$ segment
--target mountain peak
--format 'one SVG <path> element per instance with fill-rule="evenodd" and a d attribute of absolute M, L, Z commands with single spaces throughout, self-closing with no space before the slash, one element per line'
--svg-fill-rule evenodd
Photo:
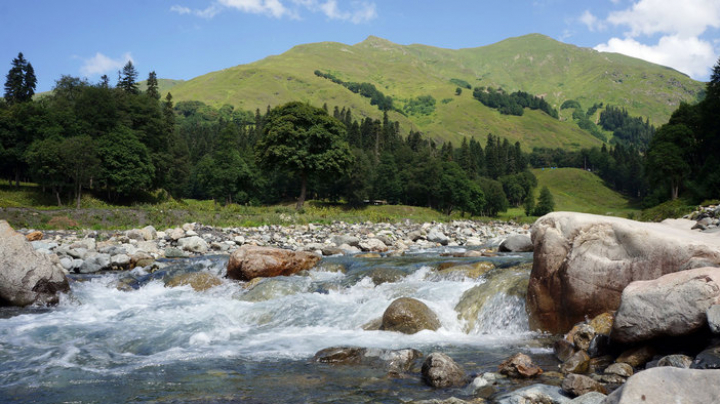
<path fill-rule="evenodd" d="M 381 47 L 387 47 L 396 46 L 398 45 L 386 39 L 382 38 L 372 35 L 370 35 L 363 41 L 357 44 L 362 46 Z"/>

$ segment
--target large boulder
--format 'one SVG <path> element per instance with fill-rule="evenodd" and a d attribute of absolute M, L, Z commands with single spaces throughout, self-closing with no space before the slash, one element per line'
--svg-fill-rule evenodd
<path fill-rule="evenodd" d="M 6 221 L 0 219 L 0 305 L 26 306 L 34 303 L 47 304 L 56 304 L 59 300 L 58 293 L 69 292 L 69 283 L 61 268 L 54 265 L 48 255 L 36 252 L 32 246 L 22 234 L 15 232 Z"/>
<path fill-rule="evenodd" d="M 440 328 L 440 322 L 434 312 L 426 305 L 421 301 L 411 298 L 399 298 L 392 302 L 385 311 L 382 318 L 381 330 L 390 331 L 395 331 L 407 334 L 413 334 L 426 329 L 435 331 Z"/>
<path fill-rule="evenodd" d="M 304 270 L 307 270 L 315 266 L 320 259 L 320 257 L 314 254 L 305 252 L 296 252 L 288 250 L 268 247 L 261 247 L 248 245 L 244 245 L 232 253 L 228 262 L 227 273 L 228 278 L 246 281 L 259 277 L 289 276 Z"/>
<path fill-rule="evenodd" d="M 512 235 L 505 239 L 499 246 L 498 251 L 503 252 L 533 252 L 533 244 L 530 236 L 523 234 L 515 234 L 517 235 Z"/>
<path fill-rule="evenodd" d="M 434 388 L 461 387 L 468 383 L 465 372 L 452 358 L 442 353 L 435 352 L 428 355 L 422 366 L 422 379 L 425 384 Z"/>
<path fill-rule="evenodd" d="M 712 305 L 720 303 L 720 268 L 699 268 L 666 275 L 654 280 L 633 282 L 626 287 L 622 293 L 621 304 L 616 314 L 611 335 L 613 340 L 623 343 L 633 343 L 652 339 L 657 337 L 685 335 L 707 327 L 707 311 Z"/>
<path fill-rule="evenodd" d="M 684 403 L 716 403 L 720 401 L 720 370 L 705 370 L 683 369 L 671 367 L 656 367 L 636 374 L 629 378 L 626 383 L 607 397 L 602 404 L 634 404 L 638 403 L 649 404 Z"/>
<path fill-rule="evenodd" d="M 616 310 L 620 306 L 621 291 L 633 281 L 655 279 L 666 274 L 701 267 L 720 265 L 720 237 L 691 231 L 674 223 L 643 223 L 620 218 L 569 212 L 553 212 L 537 220 L 533 226 L 531 235 L 534 247 L 533 267 L 529 284 L 527 302 L 531 328 L 563 334 L 576 323 L 604 312 Z"/>

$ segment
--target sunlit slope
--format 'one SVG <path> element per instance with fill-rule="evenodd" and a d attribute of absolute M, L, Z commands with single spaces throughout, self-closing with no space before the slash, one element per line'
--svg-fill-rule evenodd
<path fill-rule="evenodd" d="M 634 114 L 649 116 L 653 122 L 663 123 L 681 100 L 694 101 L 703 84 L 670 69 L 620 55 L 606 54 L 561 43 L 541 35 L 533 34 L 474 49 L 451 50 L 419 45 L 403 46 L 374 36 L 353 46 L 329 42 L 297 46 L 287 52 L 252 63 L 210 73 L 176 85 L 171 89 L 175 100 L 200 100 L 215 106 L 229 104 L 241 109 L 252 110 L 298 100 L 317 105 L 351 107 L 358 117 L 382 118 L 382 113 L 366 99 L 333 82 L 316 76 L 314 70 L 332 74 L 343 81 L 369 82 L 394 99 L 395 106 L 402 108 L 408 99 L 431 94 L 436 100 L 436 110 L 428 115 L 403 115 L 392 111 L 389 118 L 400 121 L 404 130 L 421 130 L 430 138 L 458 142 L 464 137 L 474 136 L 483 141 L 489 133 L 521 141 L 526 149 L 537 146 L 577 148 L 598 145 L 598 141 L 572 123 L 555 120 L 542 113 L 527 111 L 523 117 L 504 116 L 472 99 L 472 90 L 464 89 L 461 95 L 455 95 L 456 85 L 450 79 L 465 80 L 472 86 L 501 86 L 508 91 L 522 90 L 543 96 L 557 108 L 567 99 L 577 99 L 586 107 L 600 101 L 626 107 Z"/>

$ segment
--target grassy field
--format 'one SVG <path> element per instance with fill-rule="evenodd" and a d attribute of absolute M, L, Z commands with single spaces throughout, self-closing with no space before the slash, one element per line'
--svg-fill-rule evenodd
<path fill-rule="evenodd" d="M 382 113 L 366 99 L 331 81 L 315 76 L 314 70 L 330 73 L 343 81 L 368 82 L 393 99 L 396 106 L 402 108 L 409 99 L 425 95 L 432 95 L 437 101 L 435 111 L 428 115 L 403 115 L 391 111 L 389 119 L 399 121 L 404 131 L 419 130 L 429 137 L 455 143 L 472 136 L 484 143 L 488 133 L 521 142 L 527 151 L 537 146 L 570 148 L 574 149 L 599 145 L 599 141 L 570 121 L 556 120 L 536 111 L 528 111 L 521 117 L 501 115 L 472 98 L 472 90 L 466 89 L 457 97 L 452 79 L 464 80 L 472 86 L 501 87 L 509 92 L 520 90 L 542 96 L 557 109 L 565 100 L 576 99 L 586 109 L 598 101 L 626 108 L 633 115 L 647 116 L 655 125 L 664 123 L 681 101 L 694 101 L 704 85 L 674 70 L 617 54 L 600 53 L 594 50 L 561 43 L 542 35 L 534 34 L 507 40 L 484 47 L 455 50 L 419 45 L 400 45 L 374 36 L 354 45 L 326 42 L 296 46 L 287 52 L 249 64 L 232 67 L 174 84 L 172 91 L 175 101 L 200 100 L 217 107 L 226 104 L 251 111 L 298 100 L 320 106 L 326 102 L 331 111 L 335 106 L 352 108 L 356 118 L 370 117 L 382 120 Z M 562 111 L 561 117 L 566 119 L 572 111 Z"/>
<path fill-rule="evenodd" d="M 639 217 L 640 209 L 632 205 L 628 199 L 619 193 L 607 187 L 599 177 L 585 170 L 573 168 L 559 168 L 557 169 L 533 169 L 532 171 L 538 179 L 538 190 L 547 185 L 554 198 L 556 211 L 573 211 L 625 217 Z"/>

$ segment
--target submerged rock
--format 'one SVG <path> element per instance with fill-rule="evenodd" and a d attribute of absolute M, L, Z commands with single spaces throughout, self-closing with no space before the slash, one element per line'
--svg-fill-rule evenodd
<path fill-rule="evenodd" d="M 503 361 L 499 366 L 499 373 L 512 378 L 530 378 L 543 373 L 542 369 L 533 363 L 530 357 L 522 353 L 518 353 Z"/>
<path fill-rule="evenodd" d="M 192 287 L 196 291 L 204 291 L 213 287 L 221 285 L 222 281 L 217 277 L 207 272 L 193 272 L 183 274 L 173 277 L 166 282 L 164 286 L 170 287 L 174 287 L 188 285 Z"/>
<path fill-rule="evenodd" d="M 264 277 L 287 276 L 295 274 L 301 271 L 310 269 L 315 266 L 320 259 L 317 255 L 305 252 L 297 252 L 275 248 L 244 245 L 231 254 L 227 268 L 227 277 L 233 279 L 247 281 L 257 277 Z"/>
<path fill-rule="evenodd" d="M 6 221 L 0 219 L 0 305 L 27 306 L 35 303 L 44 304 L 56 304 L 59 300 L 59 293 L 68 292 L 70 289 L 68 281 L 61 267 L 54 265 L 49 256 L 45 254 L 36 252 L 24 236 L 14 231 Z"/>
<path fill-rule="evenodd" d="M 410 370 L 415 361 L 423 356 L 421 352 L 413 349 L 408 349 L 392 350 L 373 348 L 349 347 L 330 347 L 317 352 L 313 358 L 313 362 L 341 365 L 362 365 L 367 366 L 382 367 L 392 374 L 398 374 Z"/>
<path fill-rule="evenodd" d="M 438 352 L 429 354 L 422 366 L 422 379 L 425 384 L 434 388 L 463 387 L 467 382 L 464 370 L 451 358 L 444 354 Z"/>
<path fill-rule="evenodd" d="M 421 301 L 411 298 L 399 298 L 392 302 L 383 314 L 382 321 L 381 330 L 401 332 L 407 334 L 413 334 L 425 329 L 434 331 L 440 328 L 441 324 L 435 313 L 426 305 Z"/>

